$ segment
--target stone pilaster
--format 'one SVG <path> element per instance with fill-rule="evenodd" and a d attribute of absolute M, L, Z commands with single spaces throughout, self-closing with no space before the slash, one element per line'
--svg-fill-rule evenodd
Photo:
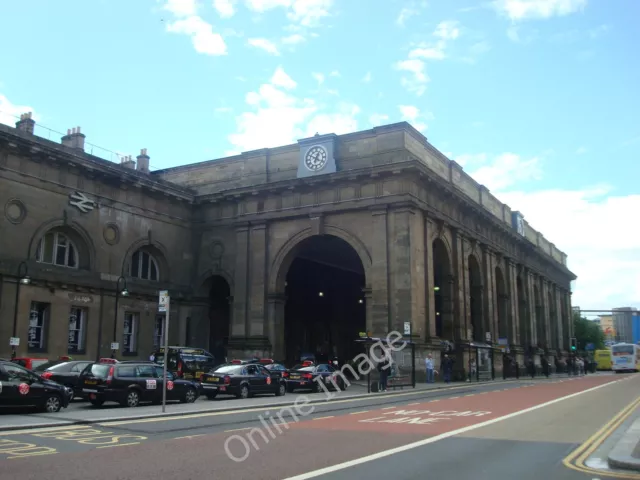
<path fill-rule="evenodd" d="M 508 307 L 508 317 L 509 331 L 508 336 L 510 345 L 520 345 L 519 313 L 518 306 L 517 283 L 517 272 L 515 262 L 510 258 L 506 258 L 505 262 L 507 274 L 506 279 L 508 285 L 507 288 L 509 296 Z"/>
<path fill-rule="evenodd" d="M 464 269 L 466 264 L 464 257 L 463 239 L 457 229 L 452 229 L 452 269 L 453 283 L 451 286 L 452 295 L 454 324 L 453 328 L 455 338 L 450 340 L 456 341 L 467 338 L 467 333 L 465 330 L 465 319 L 468 309 L 468 294 L 466 296 L 465 281 L 468 285 L 467 276 Z"/>
<path fill-rule="evenodd" d="M 231 326 L 231 337 L 244 337 L 249 334 L 248 315 L 247 309 L 249 284 L 248 272 L 250 253 L 249 228 L 248 224 L 236 226 L 236 259 L 234 285 L 234 301 L 233 318 Z"/>
<path fill-rule="evenodd" d="M 371 331 L 370 326 L 372 324 L 373 310 L 373 294 L 371 288 L 363 288 L 362 290 L 364 298 L 364 303 L 365 303 L 364 307 L 366 311 L 366 321 L 367 331 L 369 332 Z"/>
<path fill-rule="evenodd" d="M 537 344 L 537 335 L 536 302 L 534 291 L 534 281 L 535 283 L 534 273 L 527 269 L 525 277 L 526 279 L 527 304 L 527 309 L 529 313 L 527 326 L 529 331 L 528 346 Z"/>
<path fill-rule="evenodd" d="M 375 333 L 376 335 L 388 332 L 391 324 L 390 309 L 389 273 L 388 268 L 389 253 L 388 248 L 388 212 L 386 207 L 376 209 L 372 211 L 373 230 L 371 240 L 371 245 L 372 263 L 370 284 L 371 288 L 371 296 L 370 303 L 371 314 L 367 316 L 367 330 Z"/>
<path fill-rule="evenodd" d="M 433 243 L 431 239 L 431 232 L 436 229 L 436 225 L 429 218 L 425 216 L 425 256 L 425 286 L 426 308 L 426 315 L 424 328 L 428 338 L 436 338 L 436 321 L 435 298 L 434 268 L 433 247 Z M 445 318 L 441 319 L 444 323 Z"/>
<path fill-rule="evenodd" d="M 562 350 L 565 349 L 564 335 L 565 329 L 563 323 L 563 319 L 561 301 L 561 293 L 557 285 L 553 285 L 553 297 L 556 311 L 555 326 L 557 332 L 556 343 L 555 348 Z"/>
<path fill-rule="evenodd" d="M 565 305 L 566 312 L 565 328 L 566 326 L 566 339 L 567 351 L 570 347 L 570 338 L 574 336 L 573 315 L 571 304 L 571 293 L 567 291 L 563 291 L 563 301 Z"/>
<path fill-rule="evenodd" d="M 284 361 L 286 353 L 285 350 L 285 329 L 284 325 L 285 321 L 285 310 L 286 298 L 284 294 L 270 294 L 267 298 L 268 305 L 267 308 L 267 314 L 268 318 L 265 333 L 268 337 L 271 345 L 273 358 L 277 361 Z"/>
<path fill-rule="evenodd" d="M 267 227 L 265 223 L 258 225 L 252 225 L 250 231 L 250 262 L 249 269 L 251 273 L 250 278 L 251 282 L 249 296 L 249 320 L 248 331 L 250 336 L 261 336 L 265 335 L 265 327 L 266 313 L 265 308 L 266 286 L 267 279 L 266 274 L 267 268 L 266 264 L 267 254 Z"/>
<path fill-rule="evenodd" d="M 541 279 L 541 295 L 542 315 L 542 319 L 544 326 L 544 338 L 540 340 L 547 348 L 552 348 L 550 334 L 551 333 L 550 326 L 549 303 L 548 299 L 549 299 L 548 289 L 549 287 L 548 282 L 543 276 Z"/>
<path fill-rule="evenodd" d="M 470 253 L 470 248 L 466 239 L 461 239 L 460 242 L 461 247 L 458 262 L 458 272 L 460 276 L 461 297 L 460 306 L 462 312 L 460 330 L 460 338 L 470 341 L 473 340 L 469 334 L 471 326 L 471 307 L 470 300 L 471 288 L 469 274 L 469 267 L 468 256 Z"/>
<path fill-rule="evenodd" d="M 483 245 L 482 252 L 482 270 L 484 287 L 483 290 L 483 339 L 485 339 L 484 333 L 490 332 L 492 343 L 496 343 L 498 329 L 497 300 L 495 270 L 495 254 Z"/>

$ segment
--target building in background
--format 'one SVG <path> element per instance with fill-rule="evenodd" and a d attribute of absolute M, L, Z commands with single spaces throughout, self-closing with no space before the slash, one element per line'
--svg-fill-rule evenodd
<path fill-rule="evenodd" d="M 632 343 L 639 340 L 634 340 L 634 336 L 633 321 L 634 317 L 638 318 L 638 311 L 636 308 L 628 307 L 613 308 L 613 324 L 615 331 L 615 340 L 619 342 Z"/>
<path fill-rule="evenodd" d="M 615 342 L 616 338 L 616 330 L 614 324 L 613 315 L 600 315 L 597 321 L 599 325 L 605 336 L 605 345 L 609 346 Z"/>

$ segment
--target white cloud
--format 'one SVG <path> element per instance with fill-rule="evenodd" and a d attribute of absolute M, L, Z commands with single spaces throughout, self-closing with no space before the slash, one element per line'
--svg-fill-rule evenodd
<path fill-rule="evenodd" d="M 436 46 L 430 47 L 419 47 L 415 48 L 409 52 L 409 58 L 421 58 L 429 60 L 441 60 L 445 58 L 445 51 L 444 53 L 445 42 L 438 42 Z"/>
<path fill-rule="evenodd" d="M 369 117 L 369 121 L 373 126 L 377 126 L 381 125 L 385 123 L 389 120 L 389 116 L 385 114 L 373 113 L 375 114 L 370 115 Z"/>
<path fill-rule="evenodd" d="M 372 76 L 371 72 L 367 72 L 363 78 L 362 81 L 365 83 L 370 83 L 372 80 Z"/>
<path fill-rule="evenodd" d="M 409 122 L 413 127 L 422 132 L 427 129 L 427 125 L 428 124 L 424 123 L 425 117 L 416 106 L 410 105 L 399 105 L 398 108 L 399 108 L 402 120 Z"/>
<path fill-rule="evenodd" d="M 408 3 L 408 5 L 404 6 L 399 13 L 396 19 L 396 24 L 404 28 L 406 21 L 413 17 L 418 15 L 425 9 L 427 5 L 426 1 L 417 2 L 413 1 Z"/>
<path fill-rule="evenodd" d="M 213 3 L 214 8 L 218 13 L 220 17 L 224 18 L 228 18 L 232 17 L 235 13 L 235 0 L 214 0 Z"/>
<path fill-rule="evenodd" d="M 335 0 L 246 0 L 246 4 L 248 8 L 256 12 L 261 13 L 277 8 L 283 8 L 287 10 L 287 18 L 296 24 L 305 27 L 314 27 L 318 26 L 321 19 L 330 15 L 331 8 Z"/>
<path fill-rule="evenodd" d="M 579 155 L 587 154 L 588 150 L 586 147 L 582 146 L 576 150 L 576 154 Z"/>
<path fill-rule="evenodd" d="M 18 121 L 21 114 L 32 112 L 32 119 L 37 122 L 41 119 L 38 114 L 34 112 L 33 106 L 19 105 L 11 103 L 6 96 L 0 94 L 0 123 L 13 127 L 15 127 L 15 123 Z"/>
<path fill-rule="evenodd" d="M 330 72 L 329 76 L 334 77 L 341 77 L 341 75 L 339 71 L 335 70 L 331 72 Z"/>
<path fill-rule="evenodd" d="M 460 30 L 458 21 L 444 21 L 439 23 L 433 35 L 445 40 L 453 40 L 457 39 L 460 35 Z"/>
<path fill-rule="evenodd" d="M 330 133 L 340 134 L 357 131 L 357 117 L 360 112 L 359 107 L 350 103 L 331 104 L 332 109 L 329 111 L 315 100 L 297 96 L 293 93 L 296 88 L 296 83 L 280 66 L 275 72 L 269 82 L 262 85 L 257 90 L 246 95 L 246 101 L 251 110 L 236 117 L 237 132 L 229 136 L 229 140 L 233 147 L 233 151 L 244 151 L 261 148 L 285 145 L 292 143 L 297 139 L 312 136 L 317 132 L 321 134 Z"/>
<path fill-rule="evenodd" d="M 495 0 L 492 5 L 496 11 L 514 21 L 538 19 L 547 19 L 556 16 L 564 16 L 578 12 L 585 8 L 587 4 L 587 0 Z"/>
<path fill-rule="evenodd" d="M 196 0 L 167 0 L 163 8 L 168 11 L 172 13 L 175 17 L 184 17 L 195 16 L 197 12 L 197 5 Z"/>
<path fill-rule="evenodd" d="M 226 55 L 227 51 L 226 44 L 220 34 L 214 33 L 212 25 L 208 23 L 198 16 L 190 16 L 185 18 L 172 22 L 167 25 L 167 30 L 173 33 L 184 34 L 190 36 L 195 50 L 199 53 L 216 56 L 219 55 Z"/>
<path fill-rule="evenodd" d="M 426 85 L 429 80 L 426 70 L 425 62 L 419 59 L 409 59 L 407 60 L 400 61 L 395 64 L 395 68 L 400 71 L 409 73 L 411 75 L 402 77 L 401 84 L 410 92 L 414 93 L 418 96 L 422 96 L 426 90 Z"/>
<path fill-rule="evenodd" d="M 312 73 L 312 75 L 316 80 L 319 83 L 317 84 L 322 84 L 325 80 L 325 76 L 321 73 Z"/>
<path fill-rule="evenodd" d="M 490 190 L 503 190 L 517 183 L 530 180 L 539 180 L 542 176 L 542 172 L 540 159 L 536 157 L 525 159 L 513 153 L 504 153 L 493 158 L 489 164 L 483 165 L 474 170 L 472 174 L 473 178 L 479 183 L 486 186 Z M 480 160 L 477 157 L 469 160 Z"/>
<path fill-rule="evenodd" d="M 286 37 L 282 38 L 282 43 L 288 45 L 293 45 L 301 43 L 305 41 L 305 37 L 299 34 L 293 34 Z"/>
<path fill-rule="evenodd" d="M 273 75 L 271 79 L 271 84 L 278 87 L 282 87 L 286 89 L 294 89 L 298 84 L 284 71 L 282 67 L 277 67 L 277 68 Z"/>
<path fill-rule="evenodd" d="M 281 55 L 276 45 L 272 42 L 267 39 L 263 38 L 248 38 L 248 44 L 254 47 L 262 50 L 270 54 L 278 56 Z"/>

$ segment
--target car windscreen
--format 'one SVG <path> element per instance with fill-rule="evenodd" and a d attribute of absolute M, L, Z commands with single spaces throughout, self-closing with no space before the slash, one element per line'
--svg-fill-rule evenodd
<path fill-rule="evenodd" d="M 300 364 L 293 367 L 292 370 L 295 370 L 309 372 L 313 372 L 315 368 L 314 366 L 306 366 L 304 367 Z"/>
<path fill-rule="evenodd" d="M 626 354 L 630 355 L 634 353 L 634 350 L 633 345 L 625 345 L 623 346 L 613 346 L 612 349 L 613 354 Z"/>
<path fill-rule="evenodd" d="M 217 368 L 212 372 L 217 373 L 223 373 L 227 374 L 229 373 L 234 374 L 238 374 L 244 367 L 245 366 L 231 365 L 225 365 L 227 366 L 222 366 Z"/>
<path fill-rule="evenodd" d="M 210 368 L 214 365 L 214 361 L 213 357 L 205 356 L 207 355 L 187 354 L 182 353 L 181 357 L 186 367 L 192 370 L 204 370 Z"/>

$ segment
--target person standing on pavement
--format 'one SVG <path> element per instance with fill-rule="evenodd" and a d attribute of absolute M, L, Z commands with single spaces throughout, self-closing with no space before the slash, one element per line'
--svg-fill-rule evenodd
<path fill-rule="evenodd" d="M 390 363 L 388 357 L 386 353 L 383 359 L 378 365 L 378 370 L 380 374 L 380 392 L 387 392 L 387 382 L 389 374 L 390 367 Z"/>
<path fill-rule="evenodd" d="M 426 383 L 434 383 L 434 367 L 432 355 L 429 353 L 426 358 L 425 360 L 426 374 Z"/>
<path fill-rule="evenodd" d="M 448 355 L 449 354 L 445 354 L 443 359 L 442 362 L 442 369 L 444 380 L 447 384 L 451 382 L 451 376 L 453 363 L 451 359 Z"/>
<path fill-rule="evenodd" d="M 542 370 L 544 375 L 548 378 L 549 378 L 550 372 L 550 366 L 547 358 L 545 357 L 547 356 L 542 356 L 541 360 L 542 366 Z"/>

